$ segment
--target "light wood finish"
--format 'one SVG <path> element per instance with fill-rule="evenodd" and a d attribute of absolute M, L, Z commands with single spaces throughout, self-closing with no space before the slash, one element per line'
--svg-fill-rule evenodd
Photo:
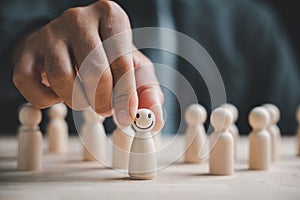
<path fill-rule="evenodd" d="M 42 169 L 42 162 L 43 140 L 42 135 L 39 129 L 38 125 L 42 118 L 41 111 L 35 108 L 31 104 L 26 104 L 22 106 L 19 115 L 19 119 L 21 123 L 21 127 L 19 128 L 18 135 L 18 169 L 24 171 L 34 171 Z"/>
<path fill-rule="evenodd" d="M 117 127 L 112 134 L 113 150 L 112 157 L 112 167 L 116 169 L 122 169 L 127 171 L 128 170 L 128 166 L 130 150 L 134 135 L 134 131 L 130 127 L 125 129 L 121 129 Z"/>
<path fill-rule="evenodd" d="M 16 170 L 17 162 L 16 158 L 18 145 L 16 137 L 4 137 L 2 132 L 0 139 L 0 195 L 1 199 L 9 200 L 24 199 L 22 200 L 43 199 L 47 198 L 54 199 L 96 199 L 109 198 L 110 200 L 125 199 L 135 200 L 148 199 L 180 199 L 199 200 L 199 198 L 213 200 L 218 199 L 231 200 L 237 198 L 249 200 L 253 199 L 253 194 L 256 200 L 263 200 L 270 199 L 274 200 L 291 199 L 297 199 L 300 195 L 299 184 L 300 186 L 300 157 L 296 157 L 295 137 L 283 137 L 281 143 L 280 155 L 281 159 L 274 163 L 268 171 L 248 171 L 248 154 L 249 146 L 248 139 L 242 135 L 238 143 L 238 154 L 239 160 L 235 166 L 235 172 L 234 176 L 210 176 L 208 173 L 208 162 L 192 165 L 183 163 L 184 159 L 183 157 L 167 167 L 159 170 L 156 178 L 149 181 L 139 181 L 129 180 L 127 173 L 121 172 L 117 170 L 108 169 L 96 161 L 88 162 L 82 162 L 81 142 L 78 137 L 70 137 L 69 142 L 69 152 L 66 154 L 52 155 L 45 152 L 43 165 L 44 167 L 42 171 L 34 172 L 20 172 Z M 176 144 L 172 145 L 172 149 L 167 152 L 158 152 L 158 154 L 163 153 L 159 157 L 158 163 L 164 163 L 170 156 L 182 151 L 185 148 L 184 137 L 177 136 Z M 162 136 L 162 146 L 166 145 L 174 140 L 174 136 Z"/>
<path fill-rule="evenodd" d="M 83 111 L 84 123 L 81 128 L 80 137 L 83 143 L 83 160 L 88 161 L 93 161 L 97 160 L 103 163 L 107 162 L 106 161 L 106 150 L 107 140 L 105 130 L 102 124 L 105 118 L 97 114 L 90 108 L 87 109 Z"/>
<path fill-rule="evenodd" d="M 156 148 L 152 136 L 150 132 L 137 132 L 134 137 L 130 152 L 129 163 L 128 173 L 130 177 L 130 178 L 134 179 L 141 180 L 153 179 L 157 174 L 157 165 Z"/>
<path fill-rule="evenodd" d="M 279 128 L 277 124 L 280 118 L 280 112 L 276 105 L 270 104 L 264 104 L 263 107 L 267 109 L 271 117 L 269 125 L 267 128 L 268 131 L 270 135 L 271 141 L 271 161 L 275 161 L 278 160 L 278 152 L 280 147 L 279 146 L 281 137 L 281 133 Z"/>
<path fill-rule="evenodd" d="M 186 145 L 185 158 L 185 162 L 190 163 L 197 163 L 203 161 L 203 159 L 200 159 L 200 154 L 202 150 L 203 152 L 203 146 L 206 139 L 206 132 L 204 128 L 203 124 L 206 120 L 207 116 L 207 113 L 204 107 L 198 104 L 191 104 L 187 109 L 185 115 L 185 119 L 188 125 L 187 129 L 185 133 Z"/>
<path fill-rule="evenodd" d="M 50 120 L 47 126 L 47 131 L 46 135 L 47 135 L 48 144 L 49 152 L 54 153 L 66 153 L 68 150 L 68 141 L 69 135 L 68 130 L 68 126 L 64 118 L 66 117 L 67 113 L 67 106 L 62 103 L 58 103 L 60 104 L 56 104 L 49 108 L 48 113 L 49 118 Z"/>
<path fill-rule="evenodd" d="M 133 124 L 133 128 L 136 132 L 131 146 L 129 160 L 128 174 L 131 179 L 138 179 L 143 180 L 152 179 L 156 176 L 157 172 L 157 166 L 156 147 L 152 135 L 151 131 L 155 125 L 155 117 L 154 113 L 150 110 L 146 109 L 139 109 L 136 114 Z"/>
<path fill-rule="evenodd" d="M 296 119 L 298 123 L 298 126 L 296 134 L 298 142 L 298 154 L 300 157 L 300 106 L 299 106 L 296 112 Z"/>
<path fill-rule="evenodd" d="M 228 129 L 232 123 L 233 118 L 231 113 L 226 107 L 221 107 L 214 110 L 211 115 L 211 123 L 214 128 L 214 131 L 210 137 L 210 143 L 209 168 L 210 174 L 215 175 L 232 175 L 234 172 L 234 143 L 232 135 L 228 130 Z"/>
<path fill-rule="evenodd" d="M 236 123 L 238 119 L 239 115 L 237 107 L 235 105 L 228 103 L 226 103 L 221 106 L 228 108 L 232 115 L 233 119 L 232 123 L 229 128 L 228 131 L 232 134 L 234 142 L 234 157 L 236 161 L 237 159 L 237 145 L 239 137 L 239 131 L 237 126 Z"/>
<path fill-rule="evenodd" d="M 251 111 L 249 115 L 249 123 L 252 128 L 253 129 L 249 135 L 249 168 L 253 170 L 265 170 L 269 169 L 270 165 L 271 157 L 271 141 L 270 134 L 266 129 L 268 125 L 270 122 L 270 115 L 268 111 L 263 107 L 256 107 L 251 110 Z"/>

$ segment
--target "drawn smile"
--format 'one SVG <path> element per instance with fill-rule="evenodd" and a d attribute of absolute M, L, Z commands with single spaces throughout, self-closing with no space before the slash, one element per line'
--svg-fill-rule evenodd
<path fill-rule="evenodd" d="M 138 126 L 135 120 L 134 122 L 135 126 L 140 129 L 143 130 L 149 129 L 153 124 L 155 122 L 152 121 L 150 125 L 148 127 L 144 128 Z"/>

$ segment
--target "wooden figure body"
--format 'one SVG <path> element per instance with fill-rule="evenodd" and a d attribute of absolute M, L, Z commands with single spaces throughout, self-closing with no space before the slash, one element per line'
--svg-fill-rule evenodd
<path fill-rule="evenodd" d="M 106 135 L 105 130 L 102 124 L 105 118 L 97 114 L 90 108 L 87 109 L 83 111 L 83 115 L 85 120 L 84 123 L 81 128 L 81 139 L 83 143 L 83 159 L 86 161 L 93 161 L 97 160 L 102 162 L 103 163 L 105 161 L 106 157 Z"/>
<path fill-rule="evenodd" d="M 234 142 L 234 155 L 236 161 L 237 159 L 237 151 L 238 153 L 237 144 L 240 136 L 239 135 L 239 131 L 237 126 L 236 125 L 237 120 L 239 115 L 238 110 L 233 104 L 227 103 L 225 104 L 222 105 L 222 106 L 227 108 L 231 112 L 233 119 L 232 123 L 229 128 L 228 131 L 232 134 Z"/>
<path fill-rule="evenodd" d="M 249 136 L 249 169 L 254 170 L 265 170 L 269 169 L 270 165 L 271 157 L 271 144 L 270 133 L 266 130 L 267 126 L 270 122 L 270 116 L 267 110 L 263 107 L 257 107 L 253 109 L 252 110 L 249 115 L 249 123 L 253 129 Z"/>
<path fill-rule="evenodd" d="M 131 179 L 150 179 L 154 178 L 157 174 L 157 165 L 156 148 L 151 132 L 150 132 L 154 126 L 155 122 L 155 117 L 152 111 L 145 109 L 139 109 L 137 112 L 136 117 L 133 123 L 133 128 L 136 132 L 131 146 L 129 161 L 128 173 Z"/>
<path fill-rule="evenodd" d="M 19 115 L 19 119 L 22 125 L 19 129 L 18 136 L 18 157 L 17 161 L 19 170 L 30 171 L 41 170 L 42 168 L 43 139 L 42 134 L 39 130 L 38 124 L 39 124 L 42 118 L 41 111 L 35 108 L 29 104 L 25 104 L 21 109 Z"/>
<path fill-rule="evenodd" d="M 278 128 L 277 124 L 280 118 L 280 112 L 278 108 L 275 105 L 271 104 L 264 104 L 263 107 L 266 108 L 270 115 L 270 122 L 267 128 L 268 133 L 269 131 L 271 142 L 271 161 L 276 161 L 278 158 L 279 147 L 281 139 L 281 135 L 279 127 Z"/>
<path fill-rule="evenodd" d="M 125 129 L 122 129 L 118 127 L 117 127 L 112 134 L 113 150 L 113 154 L 112 152 L 113 157 L 112 162 L 112 167 L 116 169 L 123 169 L 127 170 L 128 168 L 129 156 L 130 152 L 130 148 L 133 140 L 134 134 L 133 128 L 129 127 Z"/>
<path fill-rule="evenodd" d="M 215 175 L 230 175 L 234 173 L 234 143 L 232 135 L 228 130 L 229 127 L 232 122 L 232 118 L 233 118 L 231 113 L 226 107 L 221 107 L 214 110 L 211 115 L 211 123 L 214 128 L 214 131 L 210 137 L 210 147 L 209 168 L 210 174 Z"/>
<path fill-rule="evenodd" d="M 298 156 L 300 156 L 300 126 L 299 125 L 297 129 L 297 133 L 298 147 Z"/>
<path fill-rule="evenodd" d="M 187 130 L 185 134 L 186 143 L 185 152 L 185 162 L 190 163 L 197 163 L 204 160 L 200 160 L 200 153 L 201 149 L 203 152 L 203 147 L 206 137 L 206 132 L 204 128 L 203 123 L 205 122 L 207 115 L 206 111 L 204 107 L 198 104 L 193 104 L 188 107 L 188 108 L 185 114 L 185 119 L 188 125 Z"/>
<path fill-rule="evenodd" d="M 300 106 L 299 106 L 296 112 L 296 119 L 298 123 L 297 133 L 296 134 L 298 142 L 298 156 L 300 156 Z"/>
<path fill-rule="evenodd" d="M 65 120 L 63 119 L 66 117 L 67 113 L 67 107 L 62 103 L 58 103 L 60 104 L 53 105 L 50 109 L 49 107 L 48 114 L 50 119 L 49 123 L 47 127 L 47 138 L 48 142 L 49 152 L 54 153 L 66 153 L 68 150 L 68 141 L 69 137 L 68 130 L 68 126 Z"/>

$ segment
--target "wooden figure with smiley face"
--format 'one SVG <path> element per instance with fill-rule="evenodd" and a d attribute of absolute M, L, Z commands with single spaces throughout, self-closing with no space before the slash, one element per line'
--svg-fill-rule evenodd
<path fill-rule="evenodd" d="M 139 109 L 137 112 L 132 126 L 135 131 L 136 132 L 132 143 L 130 152 L 129 161 L 128 173 L 131 179 L 138 179 L 143 180 L 152 179 L 156 176 L 157 172 L 156 173 L 157 168 L 156 147 L 152 136 L 151 131 L 155 124 L 155 116 L 153 112 L 147 109 Z"/>

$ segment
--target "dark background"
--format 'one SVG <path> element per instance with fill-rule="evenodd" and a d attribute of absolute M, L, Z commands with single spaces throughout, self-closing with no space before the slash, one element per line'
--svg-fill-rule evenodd
<path fill-rule="evenodd" d="M 277 16 L 285 30 L 290 39 L 292 47 L 295 49 L 296 54 L 299 64 L 300 58 L 300 41 L 299 37 L 300 33 L 300 22 L 299 24 L 300 14 L 299 10 L 300 8 L 300 2 L 296 0 L 255 0 L 264 4 L 271 7 Z"/>
<path fill-rule="evenodd" d="M 300 34 L 299 22 L 300 16 L 299 8 L 300 8 L 299 4 L 297 0 L 253 0 L 264 4 L 272 9 L 276 15 L 285 31 L 291 44 L 294 51 L 298 62 L 298 67 L 300 62 L 300 41 L 298 38 Z M 8 112 L 15 112 L 5 108 L 1 108 L 1 112 L 4 112 L 0 116 L 1 125 L 5 122 L 6 126 L 0 126 L 0 134 L 15 134 L 18 127 L 19 122 L 18 121 L 18 117 L 17 113 L 13 114 Z M 18 98 L 17 100 L 6 103 L 7 108 L 15 108 L 20 106 L 25 100 Z M 75 133 L 76 131 L 73 123 L 72 112 L 69 112 L 67 119 L 69 125 L 70 133 Z M 43 114 L 43 120 L 41 124 L 42 131 L 44 131 L 48 120 L 44 109 Z M 106 126 L 108 133 L 111 133 L 114 127 L 110 126 Z M 105 123 L 107 124 L 111 124 L 111 119 L 107 119 Z M 292 120 L 295 121 L 294 117 Z M 6 87 L 2 85 L 1 87 Z"/>

